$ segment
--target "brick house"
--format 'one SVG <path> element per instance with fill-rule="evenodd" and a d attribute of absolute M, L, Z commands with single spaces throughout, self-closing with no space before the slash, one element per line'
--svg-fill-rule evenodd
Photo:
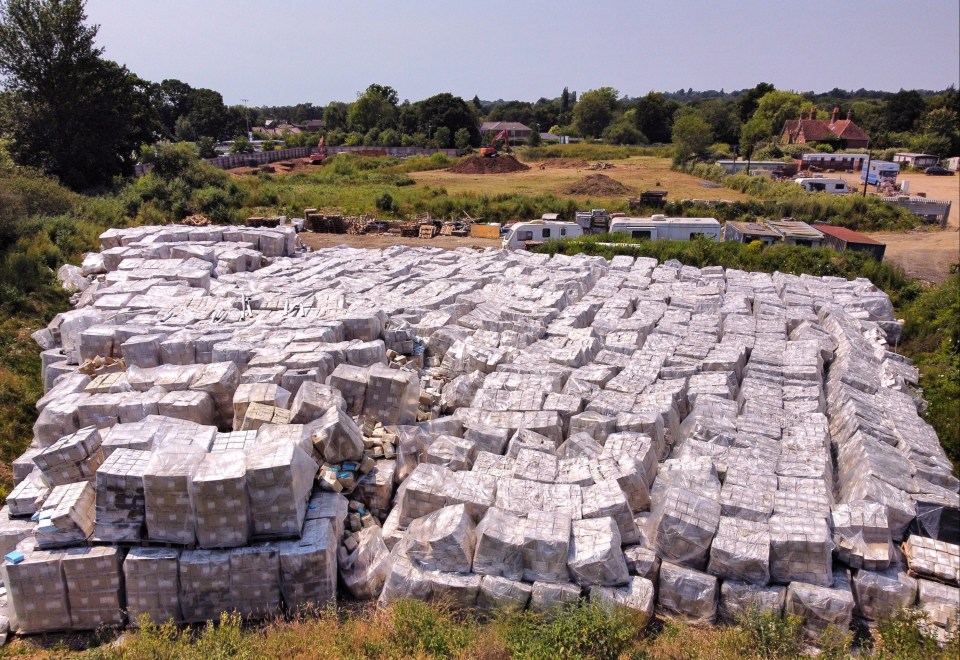
<path fill-rule="evenodd" d="M 527 126 L 518 122 L 483 122 L 480 129 L 482 134 L 491 133 L 495 135 L 505 130 L 512 145 L 525 141 L 530 137 L 532 130 Z"/>
<path fill-rule="evenodd" d="M 815 144 L 819 142 L 824 142 L 832 144 L 839 144 L 839 148 L 846 149 L 864 149 L 868 148 L 870 137 L 852 121 L 852 111 L 848 111 L 846 119 L 839 119 L 839 108 L 834 107 L 830 121 L 814 119 L 815 111 L 812 107 L 809 112 L 801 111 L 800 118 L 786 121 L 782 130 L 780 140 L 781 144 Z"/>

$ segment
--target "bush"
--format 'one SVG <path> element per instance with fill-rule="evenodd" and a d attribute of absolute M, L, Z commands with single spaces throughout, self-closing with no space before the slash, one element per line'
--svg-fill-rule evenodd
<path fill-rule="evenodd" d="M 467 647 L 473 635 L 473 627 L 467 622 L 457 623 L 450 612 L 434 605 L 415 600 L 400 599 L 393 604 L 390 619 L 392 625 L 390 637 L 398 652 L 406 656 L 418 656 L 423 655 L 436 658 L 449 658 Z"/>
<path fill-rule="evenodd" d="M 738 620 L 738 625 L 748 635 L 750 642 L 750 648 L 761 658 L 787 658 L 799 655 L 803 645 L 803 622 L 801 618 L 793 615 L 782 615 L 774 613 L 750 610 Z"/>
<path fill-rule="evenodd" d="M 941 657 L 936 638 L 926 630 L 929 624 L 923 612 L 911 609 L 902 609 L 892 616 L 882 618 L 878 621 L 875 635 L 877 655 L 888 660 L 912 660 L 918 658 L 931 659 Z M 941 655 L 945 657 L 954 658 L 958 657 L 956 647 L 951 655 Z"/>
<path fill-rule="evenodd" d="M 377 197 L 375 203 L 377 209 L 385 212 L 392 213 L 396 208 L 394 200 L 389 193 L 384 193 Z"/>

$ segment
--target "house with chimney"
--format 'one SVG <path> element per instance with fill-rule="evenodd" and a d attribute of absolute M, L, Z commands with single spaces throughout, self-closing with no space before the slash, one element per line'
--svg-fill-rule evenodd
<path fill-rule="evenodd" d="M 864 149 L 868 148 L 870 137 L 852 121 L 852 110 L 848 110 L 845 120 L 840 118 L 840 109 L 835 107 L 829 120 L 816 119 L 816 110 L 812 105 L 808 111 L 801 111 L 799 119 L 786 120 L 779 139 L 782 144 L 812 144 L 825 143 L 833 146 L 837 149 Z"/>

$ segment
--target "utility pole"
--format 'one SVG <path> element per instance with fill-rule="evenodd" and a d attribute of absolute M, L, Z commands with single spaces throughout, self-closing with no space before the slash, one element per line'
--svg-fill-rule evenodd
<path fill-rule="evenodd" d="M 863 171 L 863 175 L 864 179 L 862 197 L 866 197 L 867 188 L 869 180 L 870 167 L 871 159 L 871 154 L 868 150 L 868 159 Z"/>
<path fill-rule="evenodd" d="M 250 100 L 245 98 L 241 100 L 244 105 L 245 122 L 246 126 L 246 132 L 248 139 L 250 138 L 249 115 L 249 113 L 247 105 Z"/>

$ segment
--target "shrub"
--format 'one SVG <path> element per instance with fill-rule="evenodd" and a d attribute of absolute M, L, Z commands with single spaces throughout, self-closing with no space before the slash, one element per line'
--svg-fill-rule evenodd
<path fill-rule="evenodd" d="M 391 629 L 390 639 L 400 653 L 407 656 L 415 656 L 424 655 L 437 658 L 449 658 L 468 646 L 473 635 L 473 627 L 467 622 L 457 623 L 450 612 L 438 606 L 415 600 L 402 599 L 393 603 L 390 617 Z"/>
<path fill-rule="evenodd" d="M 738 620 L 739 627 L 748 635 L 751 645 L 751 649 L 759 656 L 763 658 L 787 658 L 799 655 L 803 645 L 803 622 L 801 618 L 793 615 L 783 615 L 775 613 L 750 610 Z"/>

